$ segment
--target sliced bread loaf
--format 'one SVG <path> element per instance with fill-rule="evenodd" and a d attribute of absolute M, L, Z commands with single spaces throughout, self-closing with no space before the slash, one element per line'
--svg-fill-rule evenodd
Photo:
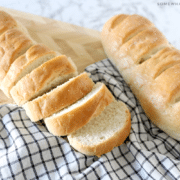
<path fill-rule="evenodd" d="M 10 29 L 8 30 L 0 36 L 0 83 L 3 80 L 11 65 L 15 60 L 17 58 L 21 55 L 25 53 L 28 48 L 33 45 L 33 43 L 25 34 L 20 31 L 16 29 Z"/>
<path fill-rule="evenodd" d="M 87 123 L 88 123 L 90 119 L 99 115 L 104 109 L 107 105 L 111 103 L 114 99 L 113 95 L 111 93 L 103 83 L 97 83 L 93 88 L 91 92 L 86 95 L 85 97 L 78 101 L 74 104 L 65 109 L 64 109 L 58 113 L 54 114 L 53 115 L 49 117 L 44 119 L 47 127 L 50 132 L 55 135 L 60 136 L 67 135 L 74 132 L 75 131 L 82 127 Z"/>
<path fill-rule="evenodd" d="M 27 114 L 31 120 L 35 122 L 39 120 L 50 116 L 54 113 L 56 113 L 66 107 L 74 103 L 85 96 L 85 95 L 91 91 L 94 85 L 94 84 L 91 78 L 89 78 L 88 74 L 85 72 L 71 79 L 65 83 L 59 86 L 47 93 L 31 101 L 30 101 L 23 105 L 23 107 L 26 111 Z"/>
<path fill-rule="evenodd" d="M 10 91 L 13 86 L 23 77 L 27 74 L 31 72 L 31 71 L 39 66 L 43 63 L 55 57 L 56 55 L 56 53 L 48 48 L 48 47 L 42 44 L 36 44 L 28 49 L 25 54 L 22 55 L 13 62 L 9 70 L 6 75 L 1 84 L 1 88 L 7 97 L 11 97 L 10 95 Z"/>
<path fill-rule="evenodd" d="M 22 105 L 28 101 L 30 101 L 39 96 L 40 96 L 48 91 L 53 88 L 63 83 L 69 79 L 77 75 L 77 69 L 75 65 L 69 57 L 68 59 L 65 55 L 61 55 L 54 58 L 44 63 L 40 66 L 35 69 L 30 73 L 25 76 L 19 81 L 17 83 L 11 90 L 10 93 L 12 97 L 17 105 Z"/>
<path fill-rule="evenodd" d="M 119 101 L 115 101 L 105 108 L 105 109 L 100 115 L 92 119 L 84 126 L 82 128 L 71 134 L 67 137 L 71 146 L 80 152 L 87 155 L 95 155 L 99 157 L 101 155 L 111 151 L 113 148 L 122 144 L 128 136 L 130 132 L 131 126 L 131 115 L 127 107 L 123 102 Z"/>

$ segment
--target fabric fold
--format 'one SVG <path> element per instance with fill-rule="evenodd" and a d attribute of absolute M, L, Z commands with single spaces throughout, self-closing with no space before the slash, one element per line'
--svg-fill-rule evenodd
<path fill-rule="evenodd" d="M 74 150 L 64 138 L 60 137 L 56 137 L 49 133 L 43 121 L 36 123 L 31 122 L 23 109 L 13 105 L 6 105 L 0 106 L 0 179 L 16 179 L 21 180 L 28 179 L 65 179 L 72 180 L 83 179 L 81 180 L 94 179 L 131 179 L 135 180 L 144 179 L 150 180 L 151 179 L 162 180 L 173 179 L 180 180 L 180 143 L 169 136 L 154 125 L 146 116 L 139 103 L 122 77 L 116 68 L 109 59 L 105 59 L 89 66 L 85 70 L 90 73 L 94 82 L 103 82 L 113 94 L 115 98 L 126 103 L 131 113 L 131 119 L 132 123 L 130 137 L 120 146 L 115 148 L 110 152 L 98 158 L 94 156 L 86 156 Z"/>

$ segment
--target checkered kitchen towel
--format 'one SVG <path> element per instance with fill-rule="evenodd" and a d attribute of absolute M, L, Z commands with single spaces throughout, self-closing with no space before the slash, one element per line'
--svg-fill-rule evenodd
<path fill-rule="evenodd" d="M 69 180 L 74 179 L 92 180 L 99 179 L 108 180 L 125 179 L 140 180 L 138 179 L 148 180 L 152 179 L 159 180 L 165 180 L 180 179 L 180 143 L 167 135 L 151 123 L 144 113 L 140 105 L 123 79 L 116 69 L 108 59 L 105 59 L 86 68 L 86 71 L 90 72 L 92 79 L 96 82 L 100 81 L 105 83 L 117 99 L 124 101 L 128 106 L 131 112 L 132 118 L 132 126 L 130 135 L 123 145 L 115 148 L 110 152 L 98 158 L 94 156 L 86 156 L 73 150 L 65 139 L 61 137 L 55 137 L 48 132 L 42 120 L 38 123 L 32 123 L 23 109 L 12 105 L 6 105 L 0 106 L 0 180 L 15 179 L 20 180 L 29 179 L 27 180 L 34 179 L 50 180 L 65 179 Z"/>

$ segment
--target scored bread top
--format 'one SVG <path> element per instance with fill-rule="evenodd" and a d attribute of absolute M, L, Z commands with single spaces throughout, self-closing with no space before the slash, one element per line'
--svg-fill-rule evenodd
<path fill-rule="evenodd" d="M 9 14 L 3 11 L 0 11 L 0 35 L 6 31 L 6 30 L 17 27 L 17 24 L 14 18 Z"/>
<path fill-rule="evenodd" d="M 131 24 L 134 32 L 137 28 L 137 24 L 136 26 L 133 21 L 130 20 L 129 16 L 139 16 L 139 22 L 144 22 L 148 19 L 138 15 L 122 15 L 122 19 L 120 15 L 112 18 L 106 23 L 102 31 L 102 41 L 104 49 L 107 55 L 117 66 L 124 79 L 129 85 L 133 92 L 136 96 L 148 117 L 161 129 L 174 138 L 180 140 L 180 92 L 180 51 L 170 45 L 162 33 L 152 24 L 147 26 L 136 33 L 132 36 L 128 35 L 124 43 L 117 38 L 121 38 L 121 29 L 123 35 L 126 28 L 121 26 L 124 24 Z M 113 29 L 119 29 L 116 31 Z"/>
<path fill-rule="evenodd" d="M 123 15 L 118 15 L 111 18 L 104 26 L 101 34 L 103 46 L 105 51 L 109 58 L 115 62 L 120 70 L 127 68 L 131 68 L 135 64 L 139 64 L 147 59 L 153 54 L 164 47 L 168 46 L 168 42 L 161 32 L 147 19 L 141 16 L 137 15 L 127 15 L 121 14 Z M 117 60 L 121 59 L 121 61 Z"/>
<path fill-rule="evenodd" d="M 25 35 L 20 31 L 16 29 L 10 29 L 8 30 L 0 36 L 0 83 L 3 80 L 11 65 L 15 60 L 17 58 L 21 55 L 25 53 L 28 48 L 33 45 L 31 40 Z"/>
<path fill-rule="evenodd" d="M 19 105 L 21 105 L 39 96 L 60 84 L 66 81 L 70 78 L 76 75 L 77 75 L 77 69 L 75 65 L 70 58 L 68 59 L 65 55 L 61 55 L 54 58 L 44 63 L 40 66 L 35 69 L 30 73 L 25 76 L 19 81 L 17 83 L 11 90 L 10 93 L 15 102 Z"/>
<path fill-rule="evenodd" d="M 43 63 L 55 57 L 56 55 L 56 53 L 48 48 L 48 47 L 42 44 L 38 44 L 34 45 L 27 50 L 25 54 L 22 55 L 13 62 L 9 70 L 1 84 L 1 88 L 5 94 L 6 96 L 10 97 L 10 91 L 13 86 L 24 76 L 29 73 L 34 69 Z"/>
<path fill-rule="evenodd" d="M 119 48 L 118 57 L 119 58 L 125 61 L 123 68 L 130 68 L 137 64 L 140 64 L 147 60 L 146 59 L 150 58 L 152 54 L 154 54 L 161 49 L 165 47 L 168 45 L 168 41 L 162 36 L 161 37 L 161 32 L 154 27 L 149 27 L 151 28 L 146 29 L 141 32 L 140 32 L 135 36 L 130 39 L 124 44 Z"/>
<path fill-rule="evenodd" d="M 174 65 L 179 63 L 180 61 L 180 51 L 176 49 L 173 47 L 166 47 L 159 51 L 153 56 L 148 60 L 150 61 L 145 61 L 140 67 L 139 65 L 139 70 L 143 71 L 140 73 L 143 73 L 149 75 L 152 79 L 156 79 L 160 74 L 170 67 Z"/>
<path fill-rule="evenodd" d="M 114 99 L 113 95 L 111 93 L 106 86 L 102 83 L 97 83 L 94 87 L 92 91 L 88 94 L 85 97 L 74 104 L 56 114 L 44 119 L 47 127 L 50 132 L 55 135 L 60 136 L 67 135 L 74 132 L 75 131 L 82 127 L 89 122 L 90 119 L 97 116 L 103 111 L 105 107 L 111 103 Z"/>
<path fill-rule="evenodd" d="M 117 15 L 111 18 L 104 26 L 102 34 L 105 40 L 112 45 L 111 51 L 112 50 L 117 51 L 114 49 L 117 49 L 123 44 L 140 32 L 150 27 L 154 26 L 148 19 L 142 18 L 142 17 L 138 15 L 134 15 L 132 16 L 124 14 L 119 14 L 121 15 Z M 114 41 L 111 40 L 113 39 Z"/>
<path fill-rule="evenodd" d="M 82 98 L 88 93 L 92 90 L 94 84 L 93 82 L 86 72 L 83 73 L 71 79 L 67 82 L 59 86 L 48 93 L 45 94 L 37 98 L 32 101 L 26 103 L 23 107 L 26 111 L 27 114 L 32 121 L 37 121 L 52 115 L 54 113 L 56 113 L 62 109 L 74 103 L 78 100 Z"/>

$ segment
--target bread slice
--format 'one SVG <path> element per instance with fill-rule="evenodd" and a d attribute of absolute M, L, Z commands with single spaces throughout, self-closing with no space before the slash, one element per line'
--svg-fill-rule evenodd
<path fill-rule="evenodd" d="M 131 127 L 131 115 L 127 107 L 123 102 L 119 101 L 113 101 L 110 105 L 105 108 L 105 109 L 99 116 L 92 119 L 84 126 L 82 128 L 71 134 L 67 137 L 69 142 L 71 146 L 80 152 L 87 155 L 95 155 L 99 157 L 101 155 L 111 151 L 114 147 L 121 145 L 126 139 L 129 135 Z"/>
<path fill-rule="evenodd" d="M 53 115 L 51 114 L 56 113 L 66 107 L 74 103 L 78 100 L 82 98 L 93 89 L 94 84 L 91 78 L 89 78 L 88 74 L 85 72 L 75 77 L 70 79 L 70 80 L 47 93 L 31 101 L 26 103 L 23 107 L 26 111 L 27 114 L 31 120 L 35 122 L 39 120 L 47 117 Z"/>
<path fill-rule="evenodd" d="M 13 62 L 9 70 L 6 75 L 1 84 L 1 88 L 5 95 L 10 98 L 10 91 L 13 86 L 23 77 L 27 74 L 31 72 L 31 71 L 39 66 L 43 63 L 55 57 L 56 55 L 56 53 L 48 48 L 48 47 L 42 44 L 36 44 L 27 50 L 25 54 L 22 55 Z"/>
<path fill-rule="evenodd" d="M 3 80 L 11 65 L 15 60 L 17 58 L 21 55 L 25 53 L 28 48 L 33 45 L 33 43 L 25 34 L 20 31 L 16 29 L 10 29 L 8 30 L 0 36 L 0 83 Z"/>
<path fill-rule="evenodd" d="M 11 89 L 10 93 L 12 97 L 17 105 L 22 105 L 28 101 L 30 101 L 39 96 L 45 93 L 51 89 L 73 77 L 77 75 L 77 69 L 75 65 L 70 58 L 68 59 L 65 55 L 61 55 L 54 58 L 44 63 L 40 66 L 35 69 L 30 73 L 25 76 Z"/>
<path fill-rule="evenodd" d="M 113 96 L 111 93 L 103 83 L 97 83 L 93 88 L 91 92 L 86 95 L 85 97 L 78 101 L 74 104 L 56 114 L 44 119 L 47 127 L 50 132 L 55 135 L 60 136 L 67 135 L 74 132 L 75 131 L 82 127 L 87 123 L 88 123 L 90 119 L 99 115 L 104 109 L 104 108 L 114 100 Z"/>

